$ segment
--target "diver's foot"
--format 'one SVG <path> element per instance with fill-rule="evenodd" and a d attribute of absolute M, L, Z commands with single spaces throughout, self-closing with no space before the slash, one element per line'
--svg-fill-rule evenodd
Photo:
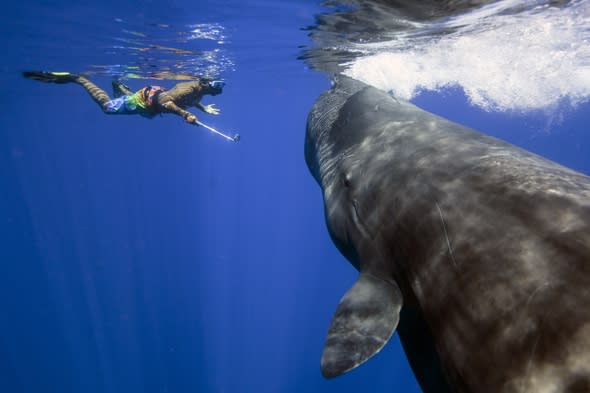
<path fill-rule="evenodd" d="M 120 81 L 119 77 L 113 77 L 112 82 L 113 95 L 117 98 L 124 95 L 128 95 L 132 94 L 132 93 L 129 87 Z"/>
<path fill-rule="evenodd" d="M 61 84 L 66 83 L 75 82 L 79 76 L 68 72 L 57 72 L 35 71 L 26 71 L 22 73 L 24 77 L 48 83 L 56 83 Z"/>

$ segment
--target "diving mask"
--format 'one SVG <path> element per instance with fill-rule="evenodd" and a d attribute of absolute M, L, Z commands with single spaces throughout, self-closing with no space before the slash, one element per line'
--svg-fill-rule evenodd
<path fill-rule="evenodd" d="M 225 86 L 225 82 L 218 80 L 214 80 L 209 82 L 209 86 L 214 89 L 221 90 Z"/>

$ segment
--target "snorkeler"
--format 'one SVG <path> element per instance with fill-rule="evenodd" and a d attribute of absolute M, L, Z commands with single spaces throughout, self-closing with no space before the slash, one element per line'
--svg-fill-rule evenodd
<path fill-rule="evenodd" d="M 200 101 L 205 94 L 214 96 L 222 93 L 224 82 L 202 78 L 195 81 L 178 83 L 172 89 L 168 90 L 158 86 L 146 86 L 134 93 L 125 85 L 115 78 L 112 83 L 114 99 L 110 98 L 107 93 L 83 76 L 64 72 L 24 71 L 24 77 L 50 83 L 77 83 L 84 87 L 91 96 L 99 105 L 105 114 L 137 114 L 150 118 L 162 113 L 173 113 L 179 115 L 188 123 L 196 125 L 202 125 L 194 114 L 185 109 L 193 106 L 209 114 L 218 115 L 221 111 L 213 105 L 203 105 Z"/>

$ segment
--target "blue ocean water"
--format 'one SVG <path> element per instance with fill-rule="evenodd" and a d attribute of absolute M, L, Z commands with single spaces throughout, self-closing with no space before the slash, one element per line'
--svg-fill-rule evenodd
<path fill-rule="evenodd" d="M 310 45 L 309 31 L 301 29 L 314 24 L 316 14 L 325 11 L 317 1 L 259 0 L 245 3 L 229 0 L 153 2 L 149 1 L 74 3 L 60 0 L 12 3 L 4 8 L 0 20 L 2 54 L 0 106 L 5 110 L 0 120 L 0 392 L 359 392 L 419 392 L 396 335 L 377 357 L 348 375 L 327 382 L 320 376 L 319 361 L 327 327 L 340 297 L 354 281 L 357 274 L 332 245 L 324 224 L 320 191 L 302 160 L 306 116 L 316 97 L 330 85 L 328 74 L 313 70 L 300 59 L 301 46 Z M 157 71 L 198 72 L 221 77 L 228 83 L 222 96 L 204 98 L 204 103 L 214 103 L 223 111 L 219 117 L 201 114 L 199 119 L 226 132 L 239 132 L 243 139 L 236 145 L 170 115 L 154 119 L 104 115 L 78 85 L 45 85 L 22 78 L 21 71 L 30 69 L 65 70 L 90 73 L 93 81 L 109 90 L 111 75 L 126 76 L 125 82 L 135 90 L 150 82 L 172 87 L 174 80 L 151 79 Z M 518 145 L 584 173 L 590 173 L 589 104 L 560 110 L 557 118 L 544 112 L 506 113 L 485 111 L 471 104 L 459 88 L 420 94 L 413 101 L 429 110 Z"/>

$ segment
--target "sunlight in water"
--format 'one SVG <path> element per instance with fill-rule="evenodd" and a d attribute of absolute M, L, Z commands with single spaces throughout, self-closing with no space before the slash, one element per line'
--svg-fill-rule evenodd
<path fill-rule="evenodd" d="M 86 74 L 91 75 L 116 75 L 127 78 L 185 80 L 189 80 L 199 76 L 217 77 L 225 71 L 234 69 L 234 64 L 225 48 L 228 38 L 222 25 L 218 23 L 204 23 L 181 26 L 177 26 L 161 23 L 155 24 L 135 25 L 122 19 L 116 18 L 117 25 L 121 27 L 116 36 L 112 38 L 113 44 L 106 50 L 109 56 L 123 62 L 115 64 L 93 64 Z"/>

